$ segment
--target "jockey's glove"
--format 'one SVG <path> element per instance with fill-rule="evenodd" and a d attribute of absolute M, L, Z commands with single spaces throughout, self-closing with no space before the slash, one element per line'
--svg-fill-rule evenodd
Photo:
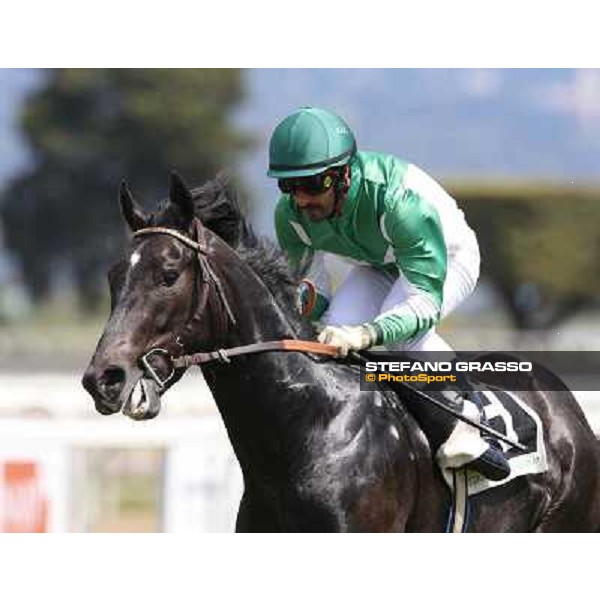
<path fill-rule="evenodd" d="M 377 336 L 376 331 L 368 324 L 357 326 L 329 326 L 325 327 L 318 337 L 319 342 L 335 346 L 338 348 L 338 356 L 343 357 L 347 356 L 348 352 L 352 350 L 356 351 L 366 349 L 376 344 Z"/>

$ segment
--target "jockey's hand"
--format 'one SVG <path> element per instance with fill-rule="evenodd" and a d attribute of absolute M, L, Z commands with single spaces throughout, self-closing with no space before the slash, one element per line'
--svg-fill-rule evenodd
<path fill-rule="evenodd" d="M 375 336 L 373 330 L 369 327 L 365 325 L 359 326 L 329 326 L 325 327 L 318 337 L 319 342 L 335 346 L 338 348 L 338 355 L 342 357 L 346 356 L 350 350 L 361 350 L 371 347 L 375 342 Z"/>

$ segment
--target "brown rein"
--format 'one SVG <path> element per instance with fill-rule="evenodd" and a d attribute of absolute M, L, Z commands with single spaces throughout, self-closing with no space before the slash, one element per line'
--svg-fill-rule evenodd
<path fill-rule="evenodd" d="M 214 361 L 219 361 L 225 363 L 229 363 L 231 357 L 270 351 L 295 351 L 337 357 L 338 355 L 338 349 L 336 346 L 324 344 L 318 342 L 293 339 L 283 339 L 274 341 L 255 343 L 243 346 L 239 346 L 227 349 L 219 349 L 215 351 L 182 356 L 173 360 L 173 366 L 176 368 L 188 367 L 194 365 L 199 365 Z"/>

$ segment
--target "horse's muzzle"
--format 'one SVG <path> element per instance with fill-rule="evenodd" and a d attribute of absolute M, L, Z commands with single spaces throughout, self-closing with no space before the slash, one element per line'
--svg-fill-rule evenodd
<path fill-rule="evenodd" d="M 100 371 L 91 363 L 81 380 L 83 386 L 93 399 L 97 410 L 102 414 L 106 415 L 115 413 L 121 410 L 125 397 L 124 393 L 128 377 L 126 371 L 122 368 L 116 365 L 111 365 Z"/>
<path fill-rule="evenodd" d="M 153 418 L 159 414 L 161 407 L 160 393 L 162 390 L 156 382 L 143 376 L 143 372 L 135 368 L 133 373 L 128 373 L 124 368 L 114 365 L 99 370 L 92 363 L 86 371 L 82 379 L 82 385 L 93 398 L 96 410 L 103 415 L 109 415 L 122 411 L 127 416 L 135 420 L 144 420 Z"/>

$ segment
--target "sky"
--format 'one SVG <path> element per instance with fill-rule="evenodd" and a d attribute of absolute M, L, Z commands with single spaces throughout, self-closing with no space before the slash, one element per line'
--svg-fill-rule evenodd
<path fill-rule="evenodd" d="M 360 148 L 392 153 L 417 164 L 439 180 L 448 177 L 501 178 L 530 177 L 568 181 L 598 180 L 597 166 L 600 162 L 600 69 L 249 69 L 244 72 L 248 97 L 235 116 L 236 121 L 255 136 L 258 146 L 243 160 L 242 171 L 258 208 L 251 215 L 259 233 L 273 236 L 271 205 L 276 201 L 276 187 L 265 175 L 270 132 L 280 120 L 301 105 L 323 106 L 339 112 L 354 129 Z M 17 127 L 23 100 L 41 81 L 40 71 L 28 69 L 0 69 L 0 186 L 29 164 L 29 154 Z"/>
<path fill-rule="evenodd" d="M 563 181 L 597 181 L 600 161 L 600 69 L 254 69 L 246 73 L 249 91 L 248 101 L 240 114 L 240 122 L 257 134 L 258 146 L 255 153 L 247 159 L 244 168 L 259 204 L 273 199 L 274 185 L 265 177 L 269 136 L 278 121 L 301 105 L 313 105 L 333 109 L 344 117 L 356 134 L 359 148 L 394 154 L 415 163 L 438 179 L 462 177 L 475 178 L 532 178 Z M 270 218 L 261 213 L 258 220 L 263 232 L 271 233 Z"/>

